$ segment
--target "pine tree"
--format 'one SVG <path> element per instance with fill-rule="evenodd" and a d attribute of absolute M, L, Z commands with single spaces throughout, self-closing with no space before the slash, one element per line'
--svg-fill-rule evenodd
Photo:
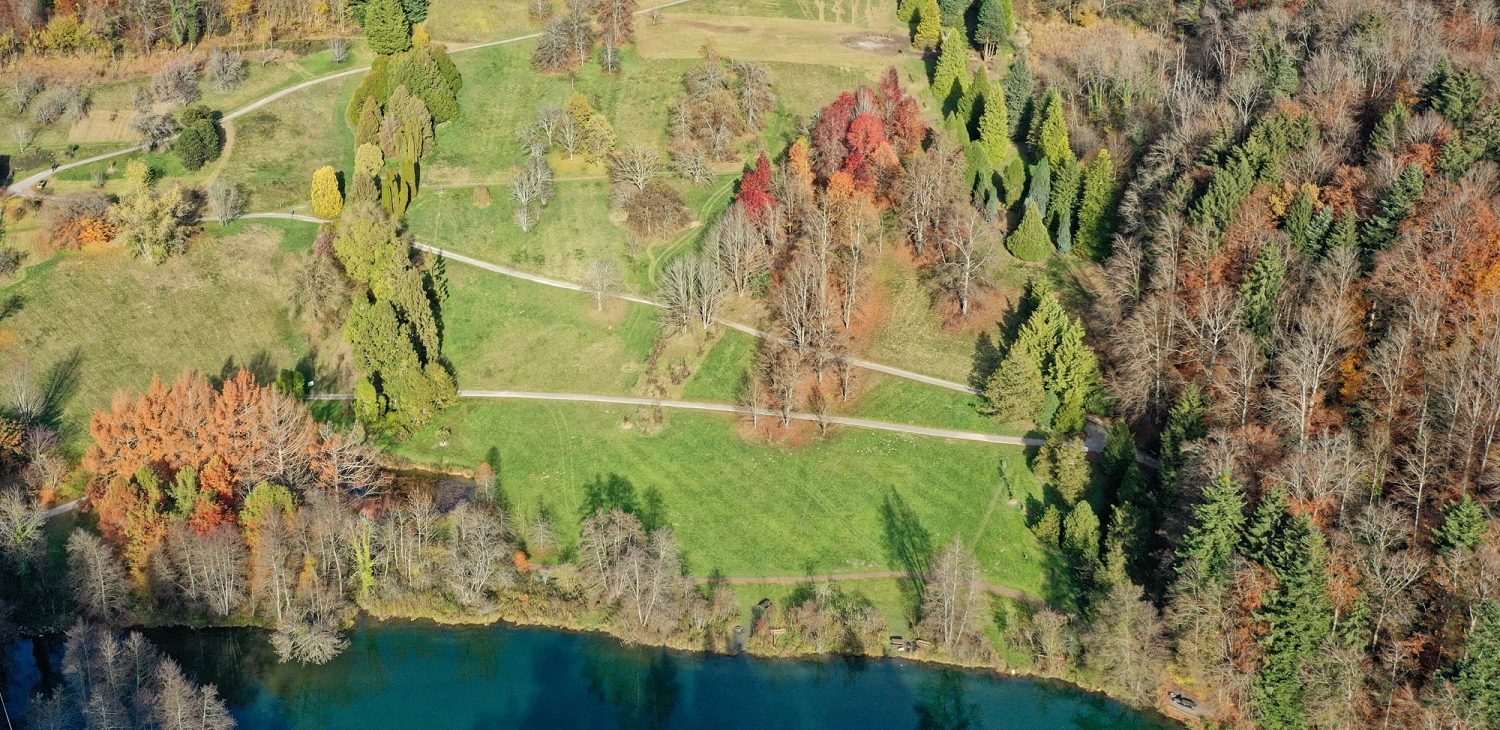
<path fill-rule="evenodd" d="M 996 49 L 1008 41 L 1014 30 L 1014 14 L 1011 0 L 981 0 L 976 20 L 975 39 L 984 49 L 986 57 L 992 55 Z"/>
<path fill-rule="evenodd" d="M 1189 572 L 1204 580 L 1222 582 L 1229 580 L 1232 574 L 1233 562 L 1245 523 L 1245 501 L 1241 488 L 1229 474 L 1223 474 L 1213 479 L 1204 490 L 1204 501 L 1195 507 L 1193 521 L 1184 538 L 1182 547 L 1178 552 L 1180 574 Z"/>
<path fill-rule="evenodd" d="M 382 55 L 390 55 L 411 49 L 411 26 L 400 0 L 369 0 L 366 8 L 364 29 L 371 49 L 376 53 Z"/>
<path fill-rule="evenodd" d="M 1075 158 L 1070 145 L 1068 127 L 1064 113 L 1061 95 L 1054 90 L 1049 89 L 1045 97 L 1033 146 L 1034 153 L 1049 160 L 1054 167 L 1058 167 Z"/>
<path fill-rule="evenodd" d="M 1040 212 L 1034 205 L 1027 204 L 1022 220 L 1016 230 L 1005 240 L 1006 248 L 1014 256 L 1022 261 L 1037 262 L 1044 261 L 1052 254 L 1053 248 Z"/>
<path fill-rule="evenodd" d="M 1490 728 L 1500 727 L 1500 602 L 1493 600 L 1484 600 L 1478 608 L 1478 619 L 1467 638 L 1464 657 L 1459 663 L 1455 684 L 1466 696 L 1468 706 L 1480 716 Z"/>
<path fill-rule="evenodd" d="M 991 161 L 997 164 L 1009 154 L 1010 141 L 1009 137 L 1010 129 L 1008 118 L 1007 98 L 1003 86 L 990 85 L 984 95 L 982 103 L 983 107 L 978 126 L 979 140 Z"/>
<path fill-rule="evenodd" d="M 1400 226 L 1413 212 L 1423 193 L 1424 174 L 1421 168 L 1414 164 L 1408 164 L 1378 203 L 1376 214 L 1367 221 L 1361 236 L 1361 242 L 1366 252 L 1372 254 L 1386 248 L 1397 236 Z"/>
<path fill-rule="evenodd" d="M 311 191 L 312 209 L 314 215 L 321 218 L 334 219 L 338 217 L 342 210 L 343 200 L 336 171 L 330 166 L 324 166 L 314 172 Z"/>
<path fill-rule="evenodd" d="M 914 12 L 917 19 L 913 40 L 913 46 L 922 49 L 927 49 L 935 47 L 940 43 L 942 35 L 941 14 L 937 0 L 909 0 L 915 5 Z"/>
<path fill-rule="evenodd" d="M 1107 148 L 1101 148 L 1089 163 L 1083 177 L 1082 196 L 1078 212 L 1078 226 L 1076 244 L 1081 254 L 1093 260 L 1100 261 L 1108 257 L 1110 250 L 1110 238 L 1113 234 L 1115 223 L 1114 213 L 1118 188 L 1112 158 Z"/>
<path fill-rule="evenodd" d="M 1161 435 L 1160 455 L 1162 483 L 1169 485 L 1173 484 L 1183 463 L 1183 449 L 1187 442 L 1199 439 L 1206 435 L 1206 411 L 1201 392 L 1196 385 L 1190 384 L 1182 392 L 1168 415 L 1167 423 Z"/>
<path fill-rule="evenodd" d="M 1019 346 L 1012 346 L 986 384 L 985 395 L 997 420 L 1009 423 L 1031 423 L 1038 419 L 1045 392 L 1042 373 L 1035 356 Z"/>
<path fill-rule="evenodd" d="M 964 79 L 967 75 L 967 46 L 961 33 L 950 28 L 944 33 L 937 60 L 934 69 L 931 87 L 935 98 L 946 106 L 962 96 Z"/>
<path fill-rule="evenodd" d="M 1241 284 L 1239 293 L 1243 304 L 1242 315 L 1245 326 L 1263 343 L 1268 343 L 1276 330 L 1277 318 L 1281 310 L 1280 302 L 1285 284 L 1287 272 L 1287 259 L 1280 246 L 1273 242 L 1263 245 L 1250 270 Z"/>

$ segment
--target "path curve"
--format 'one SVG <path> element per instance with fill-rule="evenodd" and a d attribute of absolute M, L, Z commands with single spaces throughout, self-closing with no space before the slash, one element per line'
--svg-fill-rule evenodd
<path fill-rule="evenodd" d="M 106 153 L 39 172 L 13 183 L 8 189 L 12 195 L 31 198 L 43 197 L 32 189 L 57 173 L 144 150 L 148 145 L 138 144 L 133 146 Z M 252 112 L 289 95 L 324 83 L 368 71 L 370 66 L 361 66 L 316 77 L 277 91 L 223 115 L 221 121 L 228 122 Z M 539 38 L 542 34 L 538 32 L 497 40 L 457 47 L 449 51 L 450 55 Z M 634 15 L 642 15 L 658 10 L 682 4 L 693 0 L 669 0 L 671 1 L 635 11 Z"/>
<path fill-rule="evenodd" d="M 505 399 L 589 403 L 688 410 L 770 418 L 782 418 L 782 412 L 776 409 L 760 408 L 723 403 L 591 394 L 502 390 L 459 389 L 458 397 L 474 399 Z M 1044 445 L 1045 439 L 912 425 L 862 418 L 793 411 L 786 415 L 787 419 L 930 437 L 1027 447 Z M 319 394 L 310 396 L 308 400 L 327 401 L 345 401 L 354 399 L 351 394 Z"/>

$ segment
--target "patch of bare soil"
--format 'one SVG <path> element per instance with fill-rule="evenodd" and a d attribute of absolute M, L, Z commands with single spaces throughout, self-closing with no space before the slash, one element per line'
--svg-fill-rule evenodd
<path fill-rule="evenodd" d="M 751 27 L 740 25 L 726 25 L 694 20 L 677 20 L 676 23 L 690 27 L 713 32 L 743 34 L 751 31 Z"/>
<path fill-rule="evenodd" d="M 854 49 L 889 55 L 895 55 L 901 53 L 909 44 L 906 38 L 897 34 L 885 33 L 862 33 L 843 37 L 841 41 L 844 45 Z"/>

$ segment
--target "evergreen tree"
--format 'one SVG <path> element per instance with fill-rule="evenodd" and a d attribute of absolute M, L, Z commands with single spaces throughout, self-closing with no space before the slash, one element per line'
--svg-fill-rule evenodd
<path fill-rule="evenodd" d="M 1021 199 L 1025 191 L 1026 181 L 1026 175 L 1024 163 L 1019 155 L 1012 155 L 1001 167 L 1001 185 L 1007 209 L 1017 204 Z"/>
<path fill-rule="evenodd" d="M 219 158 L 222 150 L 222 140 L 219 128 L 212 114 L 206 107 L 197 106 L 184 110 L 180 118 L 181 131 L 171 148 L 188 170 L 198 170 L 208 162 Z"/>
<path fill-rule="evenodd" d="M 967 45 L 961 33 L 950 28 L 944 33 L 937 60 L 934 69 L 931 88 L 937 101 L 946 106 L 962 97 L 964 80 L 967 75 Z"/>
<path fill-rule="evenodd" d="M 1321 236 L 1314 236 L 1314 217 L 1317 212 L 1315 191 L 1304 188 L 1298 191 L 1289 205 L 1282 221 L 1282 227 L 1297 250 L 1309 257 L 1315 257 L 1321 244 Z"/>
<path fill-rule="evenodd" d="M 1036 357 L 1021 346 L 1012 345 L 996 370 L 990 377 L 985 388 L 985 394 L 996 420 L 1009 423 L 1025 423 L 1034 422 L 1038 419 L 1045 394 L 1043 376 Z"/>
<path fill-rule="evenodd" d="M 1484 82 L 1478 73 L 1471 69 L 1455 72 L 1450 61 L 1444 57 L 1423 91 L 1422 108 L 1437 111 L 1459 128 L 1466 126 L 1479 110 L 1484 91 Z"/>
<path fill-rule="evenodd" d="M 1110 250 L 1110 238 L 1113 234 L 1115 223 L 1115 209 L 1118 188 L 1112 158 L 1107 148 L 1101 148 L 1087 166 L 1083 181 L 1082 199 L 1079 206 L 1077 244 L 1082 255 L 1099 262 L 1108 257 Z"/>
<path fill-rule="evenodd" d="M 381 55 L 390 55 L 411 49 L 411 27 L 401 0 L 369 0 L 365 10 L 365 22 L 364 27 L 369 45 L 374 52 Z"/>
<path fill-rule="evenodd" d="M 913 45 L 918 48 L 927 49 L 935 47 L 940 43 L 942 36 L 941 14 L 937 0 L 910 0 L 915 6 L 916 25 L 913 37 Z"/>
<path fill-rule="evenodd" d="M 439 124 L 456 118 L 460 112 L 456 93 L 429 51 L 422 47 L 393 57 L 390 69 L 389 86 L 393 90 L 403 85 L 425 104 L 432 117 L 434 124 Z"/>
<path fill-rule="evenodd" d="M 997 163 L 1009 154 L 1009 128 L 1007 102 L 1004 87 L 991 85 L 987 88 L 982 101 L 983 109 L 978 123 L 979 140 L 991 161 Z"/>
<path fill-rule="evenodd" d="M 1028 204 L 1022 219 L 1016 230 L 1006 239 L 1007 250 L 1015 257 L 1024 261 L 1035 262 L 1045 261 L 1052 253 L 1053 248 L 1040 212 L 1035 205 Z"/>
<path fill-rule="evenodd" d="M 1107 432 L 1105 445 L 1100 457 L 1102 475 L 1108 491 L 1107 498 L 1110 504 L 1119 504 L 1126 498 L 1121 492 L 1120 487 L 1129 467 L 1136 462 L 1136 445 L 1129 425 L 1124 419 L 1116 421 Z"/>
<path fill-rule="evenodd" d="M 1244 546 L 1246 555 L 1258 561 L 1268 562 L 1274 537 L 1281 532 L 1290 516 L 1287 494 L 1284 489 L 1278 486 L 1266 491 L 1245 528 Z"/>
<path fill-rule="evenodd" d="M 1083 341 L 1084 329 L 1078 322 L 1069 320 L 1063 329 L 1060 343 L 1054 352 L 1046 374 L 1049 390 L 1059 398 L 1059 407 L 1053 423 L 1054 429 L 1062 433 L 1082 432 L 1086 424 L 1086 403 L 1089 396 L 1097 389 L 1100 377 L 1097 356 Z"/>
<path fill-rule="evenodd" d="M 965 16 L 972 0 L 939 0 L 942 19 L 942 24 L 946 27 L 961 30 L 965 28 Z"/>
<path fill-rule="evenodd" d="M 1061 543 L 1065 554 L 1069 560 L 1081 585 L 1088 586 L 1092 581 L 1099 566 L 1100 522 L 1088 500 L 1079 500 L 1074 505 L 1063 522 Z"/>
<path fill-rule="evenodd" d="M 1232 574 L 1233 561 L 1245 522 L 1245 501 L 1240 487 L 1229 474 L 1224 474 L 1215 478 L 1204 490 L 1204 501 L 1195 507 L 1193 523 L 1188 529 L 1178 554 L 1180 574 L 1192 566 L 1199 577 L 1206 580 L 1221 582 L 1229 580 Z"/>
<path fill-rule="evenodd" d="M 1424 184 L 1424 174 L 1421 168 L 1414 164 L 1409 164 L 1402 171 L 1391 187 L 1379 201 L 1375 215 L 1367 221 L 1362 236 L 1362 244 L 1367 253 L 1372 254 L 1384 249 L 1396 238 L 1400 226 L 1414 210 L 1422 195 Z"/>
<path fill-rule="evenodd" d="M 349 123 L 358 128 L 367 99 L 373 99 L 379 113 L 379 107 L 384 105 L 390 93 L 389 76 L 390 56 L 378 56 L 372 60 L 370 69 L 365 75 L 356 89 L 346 113 Z"/>
<path fill-rule="evenodd" d="M 1272 242 L 1263 245 L 1250 270 L 1241 284 L 1239 293 L 1243 304 L 1242 316 L 1245 326 L 1263 343 L 1268 343 L 1275 332 L 1287 271 L 1287 260 L 1279 245 Z"/>
<path fill-rule="evenodd" d="M 1015 54 L 1008 73 L 1002 85 L 1004 90 L 1007 107 L 1007 120 L 1010 130 L 1010 134 L 1013 140 L 1025 119 L 1034 94 L 1034 78 L 1029 66 L 1026 53 L 1022 51 Z"/>
<path fill-rule="evenodd" d="M 1357 218 L 1354 210 L 1350 209 L 1335 219 L 1325 238 L 1322 250 L 1329 251 L 1340 248 L 1355 249 L 1359 244 L 1359 239 Z"/>
<path fill-rule="evenodd" d="M 1079 437 L 1052 433 L 1037 453 L 1034 466 L 1035 475 L 1051 492 L 1046 498 L 1065 505 L 1072 505 L 1083 498 L 1091 483 L 1091 470 L 1085 445 Z"/>
<path fill-rule="evenodd" d="M 985 97 L 990 86 L 988 78 L 983 66 L 979 66 L 974 72 L 968 85 L 956 109 L 956 117 L 963 122 L 964 133 L 961 139 L 965 141 L 979 138 L 977 133 L 978 129 L 979 116 L 984 109 Z"/>
<path fill-rule="evenodd" d="M 1057 236 L 1060 250 L 1062 238 L 1066 235 L 1071 245 L 1073 239 L 1071 225 L 1083 183 L 1083 170 L 1076 160 L 1067 162 L 1055 171 L 1052 178 L 1050 202 L 1047 211 L 1049 225 L 1053 226 Z M 1070 223 L 1066 231 L 1061 224 L 1065 218 Z"/>
<path fill-rule="evenodd" d="M 325 166 L 316 170 L 313 176 L 311 192 L 312 210 L 315 216 L 327 219 L 336 219 L 342 211 L 343 200 L 336 171 L 330 166 Z"/>
<path fill-rule="evenodd" d="M 1462 500 L 1451 503 L 1444 510 L 1444 520 L 1442 525 L 1436 532 L 1436 543 L 1441 554 L 1472 551 L 1483 542 L 1488 528 L 1488 518 L 1483 507 L 1466 494 Z"/>
<path fill-rule="evenodd" d="M 1160 457 L 1162 482 L 1168 485 L 1173 484 L 1183 463 L 1183 448 L 1188 442 L 1202 438 L 1207 432 L 1205 423 L 1206 411 L 1201 392 L 1194 383 L 1185 387 L 1168 415 L 1167 423 L 1160 437 Z"/>
<path fill-rule="evenodd" d="M 1398 98 L 1382 116 L 1372 131 L 1369 144 L 1372 151 L 1394 153 L 1402 147 L 1404 141 L 1406 125 L 1410 115 L 1409 110 L 1405 102 Z"/>
<path fill-rule="evenodd" d="M 1479 715 L 1490 729 L 1500 727 L 1500 602 L 1493 600 L 1484 600 L 1478 610 L 1478 619 L 1467 638 L 1464 657 L 1459 663 L 1455 684 L 1464 693 L 1469 707 Z"/>
<path fill-rule="evenodd" d="M 981 0 L 976 20 L 975 39 L 985 51 L 986 56 L 992 55 L 1002 44 L 1006 43 L 1014 32 L 1014 13 L 1011 0 Z"/>
<path fill-rule="evenodd" d="M 1324 643 L 1332 634 L 1333 608 L 1328 592 L 1328 552 L 1324 536 L 1307 514 L 1289 518 L 1284 530 L 1272 541 L 1268 566 L 1277 579 L 1277 585 L 1269 593 L 1258 616 L 1269 628 L 1264 640 L 1265 657 L 1253 685 L 1255 714 L 1261 726 L 1273 730 L 1288 730 L 1307 727 L 1306 706 L 1306 673 L 1316 662 Z"/>
<path fill-rule="evenodd" d="M 1061 95 L 1055 90 L 1049 89 L 1044 99 L 1033 147 L 1033 153 L 1050 161 L 1055 168 L 1075 159 L 1070 145 L 1068 127 L 1064 113 Z"/>
<path fill-rule="evenodd" d="M 356 144 L 378 144 L 380 124 L 382 119 L 379 103 L 372 96 L 365 96 L 361 104 L 356 132 Z"/>
<path fill-rule="evenodd" d="M 405 16 L 409 23 L 414 26 L 422 22 L 427 18 L 428 12 L 428 0 L 401 0 L 401 5 Z"/>

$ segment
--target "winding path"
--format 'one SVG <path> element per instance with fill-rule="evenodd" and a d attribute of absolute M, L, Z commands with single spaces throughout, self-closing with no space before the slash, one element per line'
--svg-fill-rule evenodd
<path fill-rule="evenodd" d="M 44 197 L 33 189 L 57 173 L 81 167 L 146 149 L 147 145 L 139 144 L 66 164 L 36 173 L 12 184 L 8 189 L 12 195 L 31 198 Z M 223 115 L 222 121 L 228 122 L 250 113 L 287 96 L 321 84 L 368 71 L 370 66 L 361 66 L 316 77 L 279 90 Z M 540 37 L 542 33 L 538 32 L 497 40 L 467 45 L 450 50 L 449 54 L 460 53 L 530 40 Z M 658 10 L 686 3 L 693 0 L 671 0 L 650 7 L 637 10 L 634 15 L 642 15 Z"/>

